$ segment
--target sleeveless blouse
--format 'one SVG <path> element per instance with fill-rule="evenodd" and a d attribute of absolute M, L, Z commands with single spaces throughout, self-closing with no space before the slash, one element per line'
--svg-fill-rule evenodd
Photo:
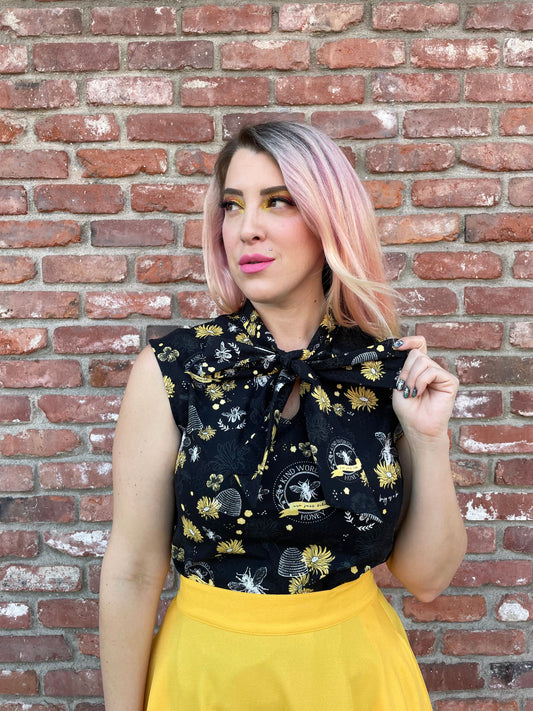
<path fill-rule="evenodd" d="M 358 329 L 341 327 L 327 313 L 307 349 L 281 352 L 249 301 L 239 312 L 190 328 L 177 328 L 165 337 L 150 341 L 160 367 L 175 422 L 182 434 L 174 478 L 175 512 L 172 557 L 178 573 L 202 583 L 251 593 L 292 594 L 333 588 L 354 579 L 389 557 L 402 504 L 402 479 L 395 443 L 399 424 L 392 407 L 392 390 L 407 354 L 393 349 L 393 339 L 379 341 Z M 299 379 L 300 408 L 290 421 L 280 416 L 296 380 Z"/>

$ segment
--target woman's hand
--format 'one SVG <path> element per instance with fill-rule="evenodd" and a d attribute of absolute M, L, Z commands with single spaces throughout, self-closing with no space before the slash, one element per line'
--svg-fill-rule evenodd
<path fill-rule="evenodd" d="M 421 336 L 411 336 L 402 338 L 397 350 L 411 350 L 399 375 L 396 389 L 393 395 L 393 406 L 405 434 L 410 441 L 439 439 L 447 434 L 448 421 L 451 415 L 458 387 L 458 381 L 456 377 L 440 366 L 428 356 L 425 338 Z"/>

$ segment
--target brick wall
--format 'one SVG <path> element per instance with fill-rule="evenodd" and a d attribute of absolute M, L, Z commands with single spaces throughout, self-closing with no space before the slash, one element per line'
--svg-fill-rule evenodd
<path fill-rule="evenodd" d="M 533 711 L 532 617 L 533 485 L 532 308 L 533 238 L 533 4 L 529 2 L 357 3 L 223 3 L 215 7 L 194 2 L 70 2 L 66 0 L 5 0 L 0 6 L 0 317 L 0 492 L 0 662 L 0 711 L 102 711 L 97 644 L 97 581 L 112 512 L 110 454 L 115 422 L 131 363 L 149 336 L 214 314 L 206 293 L 199 244 L 202 199 L 218 148 L 251 117 L 293 117 L 320 127 L 339 142 L 362 177 L 377 208 L 389 275 L 405 298 L 402 308 L 406 332 L 425 334 L 434 355 L 459 376 L 462 385 L 451 426 L 452 454 L 459 499 L 469 527 L 469 553 L 448 591 L 430 605 L 416 602 L 381 568 L 378 579 L 404 617 L 437 711 Z"/>

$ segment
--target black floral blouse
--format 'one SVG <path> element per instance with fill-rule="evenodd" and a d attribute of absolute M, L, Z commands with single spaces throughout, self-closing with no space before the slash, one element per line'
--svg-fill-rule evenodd
<path fill-rule="evenodd" d="M 349 581 L 387 559 L 391 551 L 402 502 L 402 479 L 395 444 L 398 422 L 392 408 L 391 394 L 407 353 L 392 349 L 392 340 L 379 341 L 356 328 L 339 327 L 327 313 L 307 349 L 289 352 L 280 351 L 249 301 L 240 312 L 191 328 L 178 328 L 164 338 L 150 341 L 162 372 L 173 415 L 182 435 L 175 476 L 175 523 L 172 558 L 179 573 L 205 584 L 253 593 L 292 594 L 332 588 Z M 290 421 L 280 415 L 297 378 L 299 379 L 300 409 Z"/>

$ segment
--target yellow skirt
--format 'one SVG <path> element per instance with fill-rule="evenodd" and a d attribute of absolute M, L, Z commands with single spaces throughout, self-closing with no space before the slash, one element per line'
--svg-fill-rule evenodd
<path fill-rule="evenodd" d="M 160 630 L 154 639 L 147 682 L 145 711 L 314 711 L 323 711 L 329 708 L 341 711 L 431 711 L 429 696 L 400 620 L 375 584 L 372 573 L 368 572 L 355 581 L 330 590 L 297 595 L 268 595 L 246 593 L 217 588 L 181 578 L 179 591 L 169 608 Z"/>

